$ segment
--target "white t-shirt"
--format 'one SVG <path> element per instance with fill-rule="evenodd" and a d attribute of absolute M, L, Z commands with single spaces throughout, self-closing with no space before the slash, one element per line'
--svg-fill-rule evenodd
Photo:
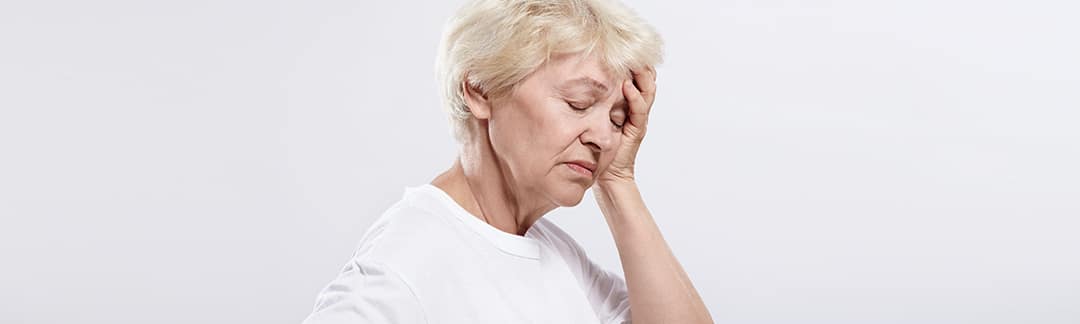
<path fill-rule="evenodd" d="M 522 237 L 504 232 L 470 214 L 439 188 L 429 184 L 406 188 L 402 199 L 387 210 L 365 233 L 356 252 L 338 276 L 319 294 L 313 311 L 304 324 L 382 323 L 630 323 L 629 300 L 623 278 L 591 262 L 578 244 L 552 222 L 541 218 Z"/>

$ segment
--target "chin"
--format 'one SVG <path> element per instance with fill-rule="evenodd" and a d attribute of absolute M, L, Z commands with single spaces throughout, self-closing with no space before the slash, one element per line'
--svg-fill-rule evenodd
<path fill-rule="evenodd" d="M 584 199 L 585 190 L 576 184 L 571 185 L 563 185 L 556 188 L 551 192 L 553 200 L 558 206 L 565 207 L 570 207 L 577 206 Z"/>

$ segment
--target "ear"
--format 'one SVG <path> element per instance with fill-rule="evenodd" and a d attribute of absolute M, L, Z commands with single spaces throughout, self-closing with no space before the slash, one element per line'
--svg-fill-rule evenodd
<path fill-rule="evenodd" d="M 464 99 L 467 107 L 474 117 L 481 120 L 485 120 L 491 117 L 491 103 L 487 95 L 482 92 L 482 90 L 470 84 L 467 77 L 462 82 L 462 90 Z"/>

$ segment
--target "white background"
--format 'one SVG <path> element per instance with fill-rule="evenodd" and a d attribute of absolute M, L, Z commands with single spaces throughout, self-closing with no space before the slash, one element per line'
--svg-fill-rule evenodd
<path fill-rule="evenodd" d="M 666 62 L 659 70 L 659 95 L 638 166 L 640 186 L 657 221 L 718 323 L 1080 323 L 1080 143 L 1079 6 L 1071 1 L 630 1 L 666 38 Z M 0 323 L 298 323 L 311 309 L 316 293 L 339 271 L 367 226 L 410 186 L 425 183 L 450 165 L 456 151 L 436 91 L 433 62 L 443 23 L 462 2 L 224 1 L 5 1 L 0 12 Z M 577 238 L 601 265 L 621 272 L 613 241 L 590 193 L 579 207 L 557 210 L 548 215 Z"/>

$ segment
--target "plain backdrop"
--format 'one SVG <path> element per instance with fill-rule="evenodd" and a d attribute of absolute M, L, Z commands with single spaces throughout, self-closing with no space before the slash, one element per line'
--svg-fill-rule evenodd
<path fill-rule="evenodd" d="M 718 323 L 1080 323 L 1080 129 L 1080 23 L 1076 1 L 990 1 L 730 0 L 726 1 L 629 1 L 666 39 L 666 62 L 659 69 L 659 92 L 638 165 L 639 182 L 648 206 Z M 0 323 L 298 323 L 311 311 L 316 293 L 339 272 L 365 229 L 410 186 L 425 183 L 450 166 L 457 152 L 436 92 L 433 63 L 443 23 L 463 1 L 45 1 L 6 1 L 0 4 Z M 601 266 L 621 272 L 617 251 L 590 192 L 580 205 L 546 215 L 573 234 Z"/>

